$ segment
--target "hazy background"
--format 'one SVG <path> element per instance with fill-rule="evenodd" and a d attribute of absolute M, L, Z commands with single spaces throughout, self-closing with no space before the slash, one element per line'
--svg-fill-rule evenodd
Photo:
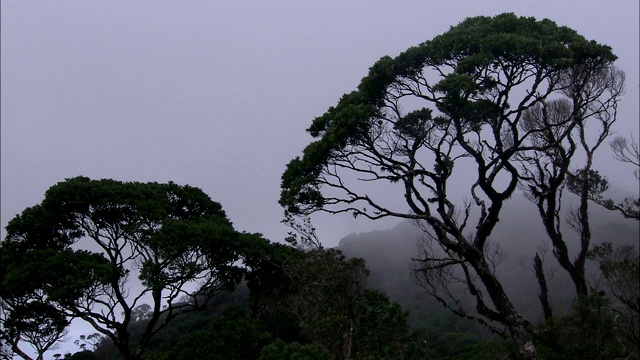
<path fill-rule="evenodd" d="M 383 55 L 395 56 L 407 48 L 444 32 L 468 17 L 513 12 L 519 15 L 548 18 L 572 28 L 588 38 L 612 46 L 627 77 L 627 94 L 622 100 L 616 132 L 638 138 L 639 60 L 639 0 L 601 1 L 449 1 L 445 4 L 432 1 L 29 1 L 3 0 L 1 6 L 1 213 L 2 239 L 7 222 L 27 207 L 40 203 L 47 188 L 62 180 L 79 175 L 128 181 L 169 181 L 197 186 L 221 203 L 238 230 L 260 232 L 273 241 L 282 241 L 289 229 L 280 223 L 283 211 L 278 204 L 280 177 L 286 165 L 311 139 L 304 130 L 330 106 L 335 105 L 342 94 L 354 90 L 371 65 Z M 390 227 L 398 221 L 367 222 L 347 216 L 315 218 L 320 238 L 330 247 L 349 233 Z M 615 185 L 637 192 L 631 169 L 622 166 L 603 153 L 599 166 Z"/>

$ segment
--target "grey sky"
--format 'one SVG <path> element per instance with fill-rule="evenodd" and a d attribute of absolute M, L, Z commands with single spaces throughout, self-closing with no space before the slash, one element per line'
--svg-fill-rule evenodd
<path fill-rule="evenodd" d="M 7 222 L 24 208 L 40 203 L 46 188 L 74 175 L 130 181 L 170 181 L 200 187 L 222 205 L 238 230 L 261 232 L 274 241 L 281 241 L 289 230 L 280 223 L 283 211 L 277 203 L 281 175 L 288 161 L 299 154 L 311 139 L 303 130 L 346 92 L 353 90 L 375 61 L 385 55 L 393 55 L 444 32 L 467 17 L 508 12 L 552 20 L 572 28 L 588 38 L 610 45 L 620 58 L 618 66 L 627 72 L 627 93 L 621 105 L 617 133 L 638 135 L 639 93 L 639 9 L 637 0 L 601 1 L 449 1 L 446 5 L 428 1 L 49 1 L 2 0 L 1 11 L 1 212 L 2 238 Z M 318 219 L 317 226 L 322 240 L 331 246 L 347 234 L 372 226 L 380 229 L 393 223 L 354 222 L 349 216 Z M 611 174 L 627 174 L 606 156 L 601 159 L 614 183 L 626 184 Z"/>

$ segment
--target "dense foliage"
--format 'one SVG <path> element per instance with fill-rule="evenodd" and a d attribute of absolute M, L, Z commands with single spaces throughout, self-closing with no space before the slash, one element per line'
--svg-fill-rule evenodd
<path fill-rule="evenodd" d="M 407 321 L 408 313 L 382 293 L 363 286 L 368 272 L 361 259 L 346 259 L 338 250 L 317 250 L 306 252 L 289 247 L 284 252 L 281 244 L 273 244 L 268 247 L 261 247 L 272 260 L 272 265 L 280 267 L 281 285 L 274 284 L 267 293 L 263 287 L 240 287 L 233 293 L 227 294 L 221 304 L 222 312 L 215 310 L 190 314 L 177 320 L 158 333 L 155 343 L 151 345 L 146 357 L 152 359 L 349 359 L 397 358 L 420 359 L 426 354 L 425 337 L 421 332 L 411 332 Z M 104 342 L 95 352 L 96 356 L 117 357 L 110 342 Z M 247 271 L 247 278 L 258 278 L 264 270 L 274 277 L 273 268 L 255 267 Z M 200 327 L 200 318 L 209 320 L 208 326 Z M 148 320 L 143 319 L 131 326 L 144 325 Z M 183 330 L 176 333 L 175 328 Z"/>
<path fill-rule="evenodd" d="M 71 320 L 82 319 L 112 341 L 125 359 L 138 359 L 154 335 L 178 315 L 214 304 L 221 291 L 232 289 L 241 279 L 242 271 L 236 264 L 240 258 L 241 242 L 247 237 L 236 232 L 219 204 L 213 201 L 199 189 L 174 184 L 142 183 L 127 183 L 111 180 L 92 180 L 81 176 L 57 184 L 48 190 L 42 203 L 25 210 L 7 225 L 7 238 L 2 242 L 1 273 L 3 312 L 3 338 L 15 351 L 24 355 L 19 346 L 22 341 L 35 345 L 40 356 L 60 338 Z M 133 345 L 129 325 L 139 317 L 140 305 L 151 301 L 144 312 L 148 323 Z"/>

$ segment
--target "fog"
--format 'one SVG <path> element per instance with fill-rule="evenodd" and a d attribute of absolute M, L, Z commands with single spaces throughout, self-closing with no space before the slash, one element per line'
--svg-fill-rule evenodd
<path fill-rule="evenodd" d="M 354 90 L 371 65 L 383 55 L 395 56 L 410 46 L 432 38 L 469 16 L 490 15 L 511 11 L 524 16 L 545 17 L 573 28 L 588 38 L 611 45 L 620 58 L 617 64 L 627 72 L 627 94 L 620 105 L 620 119 L 614 130 L 621 134 L 638 133 L 638 1 L 624 0 L 613 6 L 601 1 L 587 1 L 576 8 L 573 1 L 514 2 L 501 0 L 485 4 L 465 0 L 438 5 L 432 2 L 402 1 L 391 6 L 386 2 L 233 2 L 118 1 L 103 3 L 76 1 L 54 2 L 16 1 L 2 1 L 1 44 L 1 210 L 2 238 L 7 222 L 26 207 L 39 203 L 46 189 L 61 180 L 79 175 L 128 181 L 170 181 L 200 187 L 222 205 L 238 230 L 260 232 L 273 241 L 282 241 L 289 229 L 280 222 L 283 212 L 277 203 L 281 175 L 286 164 L 300 152 L 311 139 L 304 131 L 314 118 L 336 103 L 342 94 Z M 330 246 L 352 231 L 389 228 L 398 222 L 393 220 L 373 222 L 345 216 L 318 216 L 313 219 L 323 242 Z M 624 175 L 628 172 L 606 154 L 601 154 L 598 165 L 614 184 L 632 190 L 637 187 Z"/>
<path fill-rule="evenodd" d="M 500 221 L 493 232 L 490 248 L 499 245 L 501 256 L 496 268 L 496 273 L 516 307 L 529 320 L 535 322 L 543 319 L 542 309 L 538 299 L 539 290 L 533 267 L 533 258 L 538 252 L 543 259 L 543 265 L 549 288 L 550 302 L 555 314 L 563 314 L 570 310 L 575 294 L 575 288 L 566 271 L 560 267 L 553 255 L 553 248 L 541 222 L 535 206 L 521 195 L 515 195 L 512 201 L 504 208 Z M 429 239 L 412 221 L 405 221 L 388 230 L 369 232 L 353 233 L 339 241 L 339 248 L 348 256 L 365 258 L 372 273 L 370 285 L 384 291 L 394 300 L 415 312 L 413 317 L 442 311 L 443 307 L 434 300 L 429 298 L 412 276 L 412 263 L 420 257 L 420 247 Z M 619 214 L 594 206 L 590 211 L 592 230 L 592 244 L 596 245 L 605 242 L 612 242 L 615 246 L 628 245 L 637 246 L 640 235 L 640 224 L 635 220 L 626 219 Z M 580 245 L 579 237 L 566 223 L 561 223 L 571 259 L 577 255 Z M 596 261 L 587 261 L 586 268 L 588 283 L 597 290 L 602 281 Z M 575 208 L 577 197 L 570 195 L 565 198 L 564 217 L 569 207 Z M 469 301 L 470 296 L 465 293 L 460 298 Z"/>
<path fill-rule="evenodd" d="M 280 223 L 284 212 L 278 204 L 281 177 L 286 165 L 312 140 L 305 130 L 314 118 L 336 104 L 341 95 L 354 90 L 373 62 L 385 55 L 395 56 L 410 47 L 444 32 L 467 17 L 513 12 L 519 15 L 547 18 L 572 28 L 588 38 L 611 46 L 619 57 L 618 66 L 627 73 L 627 93 L 619 107 L 619 120 L 614 129 L 620 135 L 639 134 L 639 1 L 623 0 L 618 2 L 557 0 L 517 2 L 504 0 L 487 3 L 467 0 L 439 3 L 420 1 L 337 1 L 245 1 L 241 2 L 203 1 L 41 1 L 7 0 L 1 2 L 0 42 L 0 157 L 1 239 L 5 239 L 5 226 L 17 213 L 42 201 L 46 189 L 58 182 L 80 175 L 126 181 L 169 181 L 199 187 L 221 204 L 237 230 L 263 233 L 269 240 L 281 242 L 290 229 Z M 348 216 L 317 215 L 313 219 L 324 246 L 335 246 L 348 234 L 392 228 L 400 222 L 394 218 L 374 221 Z M 597 165 L 614 186 L 630 193 L 638 190 L 631 171 L 604 152 L 597 156 Z M 402 198 L 390 197 L 387 201 L 401 207 Z M 75 327 L 70 338 L 87 331 Z"/>

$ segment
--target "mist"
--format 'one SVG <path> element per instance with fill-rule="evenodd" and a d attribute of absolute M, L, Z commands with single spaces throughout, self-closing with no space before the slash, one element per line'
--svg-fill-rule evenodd
<path fill-rule="evenodd" d="M 8 0 L 1 3 L 0 41 L 0 200 L 0 239 L 5 239 L 7 223 L 26 208 L 39 203 L 50 185 L 82 174 L 93 179 L 110 178 L 122 181 L 173 182 L 202 188 L 213 200 L 220 202 L 237 231 L 258 232 L 273 242 L 283 242 L 291 229 L 281 223 L 284 211 L 278 203 L 282 173 L 290 160 L 299 155 L 312 138 L 305 132 L 312 120 L 336 104 L 342 95 L 355 89 L 368 68 L 384 55 L 394 56 L 443 32 L 468 17 L 510 12 L 539 19 L 548 18 L 610 47 L 619 58 L 616 65 L 627 73 L 627 92 L 619 106 L 614 135 L 639 137 L 640 115 L 639 2 L 625 1 L 614 4 L 593 0 L 580 3 L 571 0 L 530 2 L 496 1 L 489 3 L 463 1 L 444 3 L 408 1 L 391 4 L 382 1 L 264 2 L 219 2 L 113 1 L 106 3 L 77 1 L 49 2 Z M 337 247 L 350 256 L 365 258 L 372 273 L 371 286 L 379 288 L 407 307 L 438 308 L 411 279 L 411 260 L 420 256 L 418 243 L 424 236 L 414 225 L 390 218 L 375 221 L 344 215 L 316 214 L 311 218 L 324 247 Z M 491 240 L 500 245 L 506 257 L 497 269 L 518 306 L 528 303 L 531 319 L 540 318 L 531 259 L 548 241 L 532 204 L 515 196 L 509 202 Z M 606 242 L 638 244 L 638 225 L 593 204 L 594 243 Z M 606 146 L 596 156 L 597 169 L 612 183 L 611 198 L 618 199 L 639 194 L 632 169 L 612 158 Z M 564 311 L 570 306 L 572 288 L 547 247 L 545 266 L 555 274 L 551 280 L 554 306 Z M 390 206 L 405 207 L 401 194 L 391 191 L 384 196 Z M 465 201 L 469 184 L 458 183 L 458 201 Z M 75 323 L 70 338 L 91 330 Z M 413 324 L 417 325 L 422 315 L 414 313 Z"/>
<path fill-rule="evenodd" d="M 575 288 L 566 271 L 560 267 L 553 255 L 553 248 L 533 204 L 521 195 L 516 195 L 506 206 L 491 238 L 492 243 L 499 246 L 501 255 L 496 268 L 497 274 L 517 308 L 522 310 L 523 315 L 535 322 L 542 320 L 542 310 L 538 298 L 539 289 L 533 268 L 533 259 L 537 252 L 541 255 L 548 282 L 551 303 L 556 315 L 562 315 L 569 311 L 575 298 Z M 349 256 L 364 258 L 372 273 L 369 285 L 385 292 L 395 301 L 412 310 L 412 320 L 417 322 L 443 310 L 442 306 L 427 295 L 414 278 L 412 264 L 422 257 L 421 248 L 429 238 L 413 221 L 401 221 L 392 229 L 367 232 L 353 233 L 341 239 L 337 248 Z M 629 244 L 637 249 L 640 232 L 640 224 L 635 220 L 627 219 L 615 212 L 596 206 L 591 206 L 590 213 L 593 246 L 609 241 L 616 247 Z M 588 261 L 586 271 L 589 285 L 598 290 L 602 280 L 596 261 Z M 568 248 L 572 258 L 576 255 L 580 245 L 576 234 L 565 221 L 563 226 Z M 576 196 L 568 195 L 564 216 L 570 206 L 575 206 Z M 467 294 L 461 298 L 471 301 Z"/>

